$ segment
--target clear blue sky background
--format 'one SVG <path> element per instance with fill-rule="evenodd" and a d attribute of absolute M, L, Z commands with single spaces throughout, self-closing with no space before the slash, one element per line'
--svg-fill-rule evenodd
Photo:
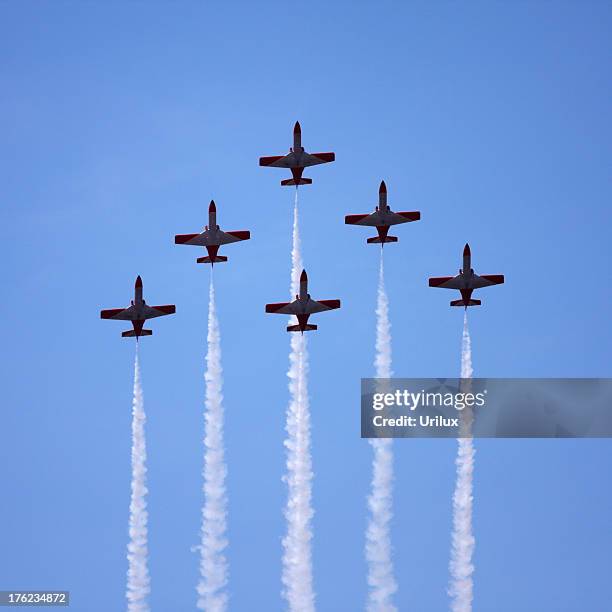
<path fill-rule="evenodd" d="M 447 305 L 453 293 L 427 288 L 427 276 L 455 273 L 465 241 L 471 242 L 475 271 L 506 274 L 506 285 L 481 291 L 482 308 L 470 311 L 476 376 L 610 376 L 610 303 L 612 5 L 604 2 L 319 2 L 303 3 L 97 2 L 12 2 L 0 4 L 1 147 L 2 365 L 0 551 L 0 588 L 70 589 L 78 612 L 105 612 L 124 609 L 130 466 L 130 420 L 134 343 L 120 338 L 122 324 L 99 320 L 99 309 L 127 305 L 138 273 L 150 303 L 177 303 L 177 315 L 153 321 L 154 336 L 142 342 L 143 380 L 148 421 L 151 599 L 153 610 L 176 612 L 194 608 L 201 497 L 203 378 L 209 269 L 194 263 L 198 250 L 173 245 L 173 234 L 199 230 L 212 197 L 226 229 L 251 229 L 252 241 L 226 248 L 229 263 L 215 268 L 224 359 L 232 610 L 281 611 L 280 558 L 285 496 L 283 432 L 287 398 L 288 336 L 283 318 L 264 315 L 263 306 L 288 296 L 292 189 L 279 187 L 284 171 L 257 167 L 257 157 L 286 152 L 295 119 L 301 120 L 306 149 L 336 152 L 338 162 L 308 170 L 315 183 L 301 191 L 304 251 L 313 297 L 343 299 L 342 310 L 318 316 L 319 331 L 310 336 L 315 518 L 314 562 L 318 609 L 324 612 L 361 610 L 366 592 L 363 546 L 371 451 L 359 435 L 359 378 L 372 375 L 377 247 L 364 244 L 369 230 L 344 226 L 344 214 L 368 212 L 376 202 L 379 181 L 386 179 L 392 208 L 422 211 L 422 221 L 396 229 L 401 241 L 385 250 L 396 375 L 441 377 L 458 375 L 462 312 Z M 609 581 L 612 564 L 611 441 L 478 441 L 475 486 L 475 607 L 480 612 L 612 610 Z M 400 610 L 446 610 L 455 442 L 406 440 L 397 442 L 393 535 Z"/>

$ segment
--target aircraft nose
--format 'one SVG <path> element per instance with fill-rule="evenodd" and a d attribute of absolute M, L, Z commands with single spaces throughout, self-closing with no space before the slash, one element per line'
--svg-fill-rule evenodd
<path fill-rule="evenodd" d="M 295 125 L 294 126 L 294 133 L 301 133 L 301 127 L 299 121 L 296 121 Z"/>
<path fill-rule="evenodd" d="M 306 269 L 303 269 L 300 277 L 300 281 L 303 282 L 307 280 L 307 274 L 305 270 Z"/>
<path fill-rule="evenodd" d="M 387 191 L 385 182 L 384 180 L 380 182 L 379 193 L 386 193 Z"/>
<path fill-rule="evenodd" d="M 471 253 L 470 248 L 468 243 L 466 243 L 464 248 L 463 255 L 466 256 L 470 255 Z"/>
<path fill-rule="evenodd" d="M 211 200 L 209 207 L 209 212 L 216 212 L 216 206 L 214 200 Z"/>
<path fill-rule="evenodd" d="M 135 287 L 137 288 L 141 288 L 142 286 L 142 280 L 140 276 L 141 275 L 138 275 L 135 283 Z"/>

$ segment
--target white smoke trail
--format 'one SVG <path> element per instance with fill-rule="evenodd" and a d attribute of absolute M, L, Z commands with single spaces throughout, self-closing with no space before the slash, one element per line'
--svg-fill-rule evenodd
<path fill-rule="evenodd" d="M 451 608 L 452 612 L 471 612 L 473 597 L 473 580 L 472 576 L 474 569 L 472 559 L 475 543 L 472 526 L 474 451 L 472 435 L 473 413 L 467 408 L 462 412 L 461 427 L 461 435 L 458 439 L 458 449 L 456 461 L 456 482 L 453 500 L 453 521 L 452 544 L 450 565 L 451 579 L 449 593 L 452 599 Z M 462 392 L 469 392 L 471 386 L 470 381 L 473 375 L 471 352 L 471 344 L 466 311 L 464 318 L 462 341 L 461 364 Z"/>
<path fill-rule="evenodd" d="M 222 612 L 226 610 L 228 597 L 225 590 L 228 580 L 228 566 L 224 551 L 226 547 L 227 502 L 225 484 L 227 470 L 224 455 L 224 439 L 223 432 L 224 422 L 220 333 L 216 311 L 214 285 L 211 272 L 209 295 L 207 368 L 205 373 L 206 391 L 204 420 L 205 424 L 203 481 L 204 503 L 202 510 L 202 517 L 200 555 L 200 578 L 196 589 L 198 594 L 197 608 L 209 612 Z"/>
<path fill-rule="evenodd" d="M 464 321 L 462 339 L 461 366 L 461 379 L 471 379 L 473 375 L 471 348 L 471 340 L 469 332 L 467 316 L 467 310 L 464 315 Z"/>
<path fill-rule="evenodd" d="M 148 569 L 148 535 L 147 526 L 148 516 L 146 502 L 147 489 L 146 484 L 146 461 L 145 424 L 146 420 L 141 383 L 138 348 L 137 343 L 135 356 L 132 419 L 132 450 L 131 454 L 132 470 L 131 495 L 129 525 L 128 561 L 127 590 L 128 612 L 147 612 L 149 608 L 147 598 L 150 591 L 150 579 Z"/>
<path fill-rule="evenodd" d="M 291 612 L 313 612 L 315 599 L 312 580 L 311 539 L 312 539 L 311 522 L 313 511 L 311 504 L 312 490 L 312 465 L 310 453 L 310 420 L 307 384 L 308 360 L 306 337 L 299 333 L 291 333 L 290 365 L 288 373 L 289 380 L 290 402 L 287 409 L 286 422 L 287 473 L 285 479 L 288 485 L 288 497 L 285 513 L 287 524 L 287 531 L 283 541 L 284 548 L 282 578 L 284 589 L 283 594 Z M 291 283 L 291 298 L 297 293 L 302 266 L 298 219 L 298 198 L 296 189 L 294 212 Z"/>
<path fill-rule="evenodd" d="M 392 373 L 391 364 L 392 360 L 391 339 L 391 333 L 390 328 L 388 298 L 385 287 L 384 270 L 384 260 L 381 248 L 376 314 L 377 318 L 376 337 L 376 343 L 375 370 L 377 378 L 392 378 Z"/>
<path fill-rule="evenodd" d="M 366 532 L 366 558 L 368 565 L 368 582 L 370 589 L 368 595 L 367 608 L 369 612 L 391 612 L 396 610 L 391 598 L 398 588 L 394 577 L 390 531 L 390 523 L 392 516 L 393 452 L 392 439 L 371 439 L 370 443 L 373 450 L 372 476 L 371 489 L 368 501 L 370 515 Z M 392 377 L 391 364 L 391 337 L 388 310 L 388 298 L 385 290 L 383 257 L 381 249 L 377 303 L 376 353 L 375 362 L 376 377 L 385 379 Z"/>

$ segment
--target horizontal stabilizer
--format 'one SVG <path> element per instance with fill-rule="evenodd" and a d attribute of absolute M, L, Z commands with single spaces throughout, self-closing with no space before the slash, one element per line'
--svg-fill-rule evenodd
<path fill-rule="evenodd" d="M 206 256 L 198 258 L 196 259 L 197 263 L 204 263 L 208 264 L 209 263 L 211 264 L 224 262 L 228 261 L 226 256 L 217 256 L 219 255 L 212 257 Z"/>
<path fill-rule="evenodd" d="M 282 186 L 294 186 L 312 184 L 312 179 L 306 178 L 302 178 L 296 179 L 292 178 L 290 179 L 282 180 L 281 183 Z"/>
<path fill-rule="evenodd" d="M 137 334 L 135 330 L 130 330 L 128 331 L 122 332 L 122 337 L 133 337 L 137 336 Z M 152 330 L 142 329 L 138 335 L 143 336 L 148 336 L 153 334 Z"/>
<path fill-rule="evenodd" d="M 465 300 L 461 299 L 459 300 L 451 301 L 449 305 L 457 307 L 462 306 L 466 307 L 471 306 L 477 306 L 481 305 L 481 300 L 471 299 L 466 302 Z"/>
<path fill-rule="evenodd" d="M 394 236 L 387 236 L 383 238 L 379 237 L 381 236 L 375 236 L 377 237 L 368 238 L 367 241 L 368 244 L 386 243 L 397 242 L 398 238 Z"/>
<path fill-rule="evenodd" d="M 287 326 L 287 331 L 289 332 L 293 332 L 308 331 L 317 330 L 317 325 L 311 324 L 306 324 L 303 329 L 298 325 L 291 325 Z"/>

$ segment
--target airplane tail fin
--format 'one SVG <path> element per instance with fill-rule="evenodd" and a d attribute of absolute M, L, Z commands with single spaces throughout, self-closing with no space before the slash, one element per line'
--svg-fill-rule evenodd
<path fill-rule="evenodd" d="M 292 178 L 290 179 L 282 180 L 281 183 L 282 186 L 294 186 L 312 184 L 312 179 L 308 178 L 302 178 L 296 179 Z"/>
<path fill-rule="evenodd" d="M 196 259 L 197 263 L 203 263 L 207 264 L 209 263 L 211 264 L 224 262 L 228 261 L 226 256 L 217 256 L 219 255 L 212 257 L 206 256 L 198 258 Z"/>
<path fill-rule="evenodd" d="M 132 329 L 128 331 L 122 332 L 122 337 L 135 337 L 137 336 L 136 331 Z M 149 336 L 153 334 L 152 330 L 144 329 L 142 329 L 139 335 L 142 336 Z"/>
<path fill-rule="evenodd" d="M 467 301 L 467 302 L 462 299 L 458 300 L 452 301 L 451 300 L 450 305 L 456 307 L 463 306 L 467 308 L 469 306 L 477 306 L 481 305 L 481 300 L 471 299 Z"/>
<path fill-rule="evenodd" d="M 375 236 L 377 237 L 368 238 L 367 241 L 368 244 L 372 244 L 397 242 L 398 238 L 394 236 L 387 236 L 383 238 L 379 237 L 381 236 Z"/>
<path fill-rule="evenodd" d="M 290 332 L 297 332 L 302 331 L 302 328 L 298 325 L 291 325 L 287 326 L 287 331 Z M 317 325 L 311 324 L 306 324 L 303 330 L 304 331 L 308 331 L 317 330 Z"/>

